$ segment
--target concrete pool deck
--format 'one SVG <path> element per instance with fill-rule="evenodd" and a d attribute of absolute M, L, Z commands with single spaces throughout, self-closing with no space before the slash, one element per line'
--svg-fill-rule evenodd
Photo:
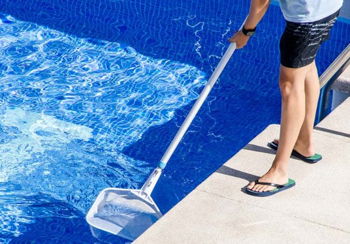
<path fill-rule="evenodd" d="M 289 169 L 290 177 L 296 181 L 296 186 L 288 190 L 270 197 L 262 198 L 255 197 L 245 194 L 241 190 L 248 182 L 255 179 L 268 169 L 274 157 L 275 152 L 267 147 L 266 143 L 279 136 L 279 125 L 271 125 L 255 138 L 201 184 L 135 241 L 136 244 L 147 243 L 177 243 L 294 243 L 349 243 L 350 237 L 350 144 L 350 98 L 348 98 L 318 125 L 315 129 L 315 139 L 317 151 L 323 155 L 323 160 L 315 164 L 310 164 L 291 158 Z"/>

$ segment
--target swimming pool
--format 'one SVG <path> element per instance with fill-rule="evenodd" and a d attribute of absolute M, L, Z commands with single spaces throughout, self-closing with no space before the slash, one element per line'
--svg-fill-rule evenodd
<path fill-rule="evenodd" d="M 75 1 L 53 0 L 9 0 L 0 2 L 1 23 L 0 28 L 0 96 L 1 150 L 0 165 L 0 242 L 19 243 L 30 241 L 37 243 L 99 243 L 91 235 L 83 216 L 100 190 L 109 186 L 139 188 L 157 163 L 228 44 L 227 40 L 243 21 L 248 9 L 248 1 L 229 3 L 221 0 L 204 2 L 179 0 L 157 0 L 150 2 L 139 0 L 79 0 Z M 278 123 L 280 111 L 280 100 L 278 86 L 278 39 L 284 25 L 278 6 L 272 6 L 246 49 L 236 52 L 169 164 L 156 188 L 153 196 L 162 211 L 166 212 L 270 123 Z M 350 32 L 348 23 L 338 22 L 332 33 L 332 39 L 322 47 L 317 60 L 321 73 L 348 43 Z"/>

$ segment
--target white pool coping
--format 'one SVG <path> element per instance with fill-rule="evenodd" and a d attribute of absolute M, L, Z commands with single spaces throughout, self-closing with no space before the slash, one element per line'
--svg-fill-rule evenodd
<path fill-rule="evenodd" d="M 350 237 L 350 176 L 350 97 L 315 128 L 315 145 L 318 153 L 323 154 L 323 160 L 314 165 L 292 158 L 289 167 L 290 178 L 296 180 L 296 186 L 288 190 L 270 197 L 262 198 L 254 197 L 246 194 L 240 190 L 250 181 L 255 179 L 268 169 L 274 157 L 274 151 L 266 147 L 266 143 L 279 136 L 279 125 L 270 125 L 260 134 L 210 176 L 134 242 L 138 244 L 149 243 L 165 244 L 192 243 L 273 243 L 349 243 Z"/>

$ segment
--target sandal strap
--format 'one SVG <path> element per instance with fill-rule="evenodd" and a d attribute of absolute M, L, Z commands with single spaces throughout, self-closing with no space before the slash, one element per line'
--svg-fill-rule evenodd
<path fill-rule="evenodd" d="M 258 180 L 255 181 L 256 184 L 265 185 L 271 186 L 275 187 L 280 188 L 284 187 L 284 185 L 277 184 L 268 182 L 261 182 Z"/>

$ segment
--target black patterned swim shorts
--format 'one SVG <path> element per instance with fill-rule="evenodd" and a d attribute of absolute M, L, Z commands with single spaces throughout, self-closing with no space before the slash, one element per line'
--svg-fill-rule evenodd
<path fill-rule="evenodd" d="M 314 61 L 318 50 L 323 41 L 328 40 L 330 31 L 335 22 L 338 15 L 339 15 L 339 10 L 337 12 L 327 17 L 320 20 L 314 22 L 302 23 L 296 23 L 287 21 L 285 30 L 281 38 L 280 43 L 280 50 L 281 64 L 286 67 L 293 68 L 297 68 L 305 66 L 313 62 Z"/>

